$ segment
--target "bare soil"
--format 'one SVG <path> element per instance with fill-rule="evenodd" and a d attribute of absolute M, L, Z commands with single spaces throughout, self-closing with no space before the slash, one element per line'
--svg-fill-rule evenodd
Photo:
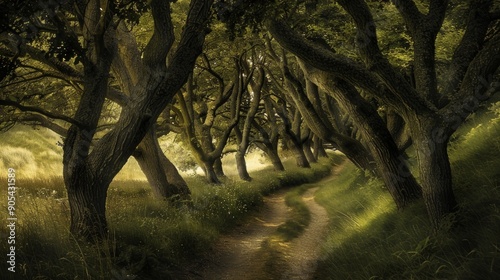
<path fill-rule="evenodd" d="M 314 201 L 314 193 L 318 190 L 318 186 L 310 189 L 302 196 L 305 203 L 309 208 L 311 215 L 311 222 L 302 235 L 295 239 L 293 239 L 284 251 L 285 256 L 288 268 L 283 275 L 282 279 L 302 279 L 300 280 L 312 279 L 317 266 L 317 261 L 319 260 L 323 241 L 327 232 L 327 228 L 329 221 L 328 215 L 325 209 Z"/>
<path fill-rule="evenodd" d="M 301 195 L 311 214 L 311 222 L 302 234 L 289 242 L 279 242 L 271 249 L 264 247 L 269 246 L 270 238 L 279 226 L 287 220 L 289 209 L 285 203 L 285 195 L 288 190 L 282 190 L 264 198 L 264 205 L 244 223 L 229 233 L 220 237 L 211 250 L 197 267 L 191 269 L 191 273 L 187 279 L 220 280 L 298 279 L 312 279 L 316 268 L 316 264 L 320 256 L 321 249 L 328 223 L 328 217 L 325 209 L 315 202 L 314 195 L 319 187 L 313 187 Z M 316 184 L 322 184 L 331 179 L 331 176 Z"/>

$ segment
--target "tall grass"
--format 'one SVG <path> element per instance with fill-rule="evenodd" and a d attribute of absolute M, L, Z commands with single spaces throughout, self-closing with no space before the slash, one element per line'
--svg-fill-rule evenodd
<path fill-rule="evenodd" d="M 431 233 L 425 207 L 421 201 L 400 212 L 396 210 L 391 198 L 380 181 L 365 176 L 351 164 L 347 162 L 339 177 L 330 184 L 323 186 L 317 193 L 317 201 L 327 209 L 330 217 L 330 227 L 329 234 L 324 246 L 325 259 L 320 262 L 316 275 L 317 279 L 500 279 L 500 116 L 495 112 L 499 106 L 495 104 L 490 112 L 473 119 L 458 132 L 449 148 L 453 171 L 455 192 L 461 208 L 454 218 L 458 223 L 458 227 L 435 234 Z"/>
<path fill-rule="evenodd" d="M 108 189 L 107 216 L 110 231 L 108 239 L 101 243 L 92 245 L 79 242 L 68 233 L 70 216 L 66 193 L 61 177 L 52 177 L 44 179 L 25 178 L 20 175 L 17 179 L 17 209 L 18 225 L 16 229 L 16 274 L 8 273 L 5 261 L 1 279 L 178 279 L 184 265 L 209 248 L 218 235 L 232 227 L 262 203 L 262 196 L 280 188 L 317 180 L 329 173 L 331 162 L 327 159 L 309 169 L 295 167 L 290 163 L 286 163 L 287 171 L 278 173 L 269 168 L 251 173 L 255 179 L 251 182 L 242 182 L 232 177 L 223 178 L 223 185 L 206 185 L 204 178 L 197 176 L 188 177 L 187 181 L 192 191 L 192 203 L 173 203 L 154 199 L 146 181 L 115 180 Z M 7 228 L 3 226 L 0 230 L 1 239 L 0 252 L 7 252 Z M 6 209 L 7 201 L 2 193 L 0 209 Z M 2 220 L 6 220 L 8 211 L 0 211 Z M 0 178 L 0 182 L 7 182 L 7 178 Z"/>

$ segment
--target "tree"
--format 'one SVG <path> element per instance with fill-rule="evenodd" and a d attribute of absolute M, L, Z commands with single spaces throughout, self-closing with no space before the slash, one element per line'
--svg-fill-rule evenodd
<path fill-rule="evenodd" d="M 218 172 L 215 167 L 217 163 L 221 166 L 220 160 L 225 147 L 233 129 L 238 124 L 239 120 L 241 97 L 245 91 L 251 78 L 251 73 L 246 79 L 243 74 L 238 57 L 233 59 L 234 70 L 233 77 L 229 83 L 211 67 L 211 63 L 207 55 L 203 53 L 202 57 L 203 64 L 196 67 L 201 70 L 192 74 L 186 86 L 186 90 L 179 94 L 177 100 L 178 108 L 173 108 L 177 116 L 178 122 L 177 126 L 180 127 L 180 132 L 184 139 L 189 145 L 197 161 L 202 168 L 209 183 L 220 183 L 218 176 L 223 176 L 222 169 Z M 203 80 L 213 81 L 214 78 L 218 85 L 213 91 L 210 86 L 203 86 Z M 216 142 L 214 136 L 216 133 L 220 134 Z"/>
<path fill-rule="evenodd" d="M 336 77 L 345 80 L 344 86 L 355 86 L 370 93 L 382 103 L 396 111 L 409 126 L 413 142 L 416 149 L 423 195 L 432 225 L 437 228 L 444 217 L 457 209 L 457 203 L 452 189 L 451 170 L 447 153 L 447 145 L 450 137 L 470 113 L 476 110 L 479 103 L 489 98 L 500 86 L 494 81 L 500 62 L 500 33 L 494 29 L 492 23 L 498 20 L 498 11 L 491 11 L 492 1 L 477 0 L 469 3 L 469 16 L 464 34 L 448 64 L 448 70 L 441 81 L 437 78 L 435 45 L 437 36 L 443 24 L 449 1 L 431 1 L 426 11 L 419 8 L 414 1 L 393 1 L 405 22 L 412 40 L 413 54 L 413 65 L 415 76 L 415 87 L 407 80 L 399 68 L 391 64 L 385 55 L 380 51 L 376 25 L 369 7 L 364 1 L 337 1 L 352 18 L 357 28 L 356 43 L 358 53 L 363 65 L 343 55 L 334 53 L 310 42 L 291 30 L 287 25 L 278 20 L 271 20 L 269 26 L 274 36 L 285 48 L 316 69 L 330 73 Z"/>
<path fill-rule="evenodd" d="M 235 127 L 235 134 L 238 146 L 235 157 L 239 176 L 241 180 L 250 181 L 252 180 L 248 172 L 245 159 L 245 156 L 250 145 L 251 137 L 252 125 L 259 110 L 263 88 L 266 82 L 265 71 L 262 66 L 258 66 L 257 71 L 256 78 L 250 81 L 250 85 L 252 89 L 251 93 L 247 89 L 246 99 L 241 108 L 246 107 L 246 115 L 243 122 L 238 126 Z M 243 67 L 247 76 L 251 74 L 248 63 L 241 62 L 247 67 Z"/>
<path fill-rule="evenodd" d="M 6 128 L 18 123 L 44 126 L 54 131 L 63 138 L 67 137 L 68 124 L 58 123 L 53 119 L 64 120 L 71 124 L 72 118 L 68 117 L 74 114 L 76 109 L 74 104 L 78 103 L 79 95 L 82 91 L 84 74 L 80 67 L 73 67 L 65 61 L 47 55 L 42 48 L 26 45 L 23 49 L 25 54 L 18 57 L 24 59 L 18 62 L 13 77 L 2 82 L 3 99 L 0 103 L 19 109 L 23 112 L 12 111 L 0 120 Z M 187 198 L 190 192 L 186 183 L 180 175 L 175 167 L 165 156 L 158 145 L 153 145 L 158 140 L 146 138 L 134 153 L 135 158 L 138 162 L 147 178 L 155 196 L 161 199 L 169 198 L 173 196 Z M 113 78 L 110 82 L 110 88 L 107 96 L 108 100 L 105 104 L 96 132 L 98 136 L 112 126 L 118 117 L 116 105 L 125 106 L 130 102 L 129 81 L 117 78 L 128 75 L 124 70 L 127 66 L 125 62 L 116 58 L 112 65 Z M 129 41 L 134 42 L 132 35 L 122 31 L 122 42 Z M 122 30 L 127 30 L 125 24 L 121 23 L 116 27 Z M 129 57 L 129 65 L 139 58 Z M 130 46 L 122 43 L 118 43 L 122 49 Z M 153 147 L 145 145 L 146 140 Z M 6 48 L 5 54 L 10 53 Z"/>
<path fill-rule="evenodd" d="M 59 13 L 50 13 L 51 9 L 44 11 L 49 14 L 47 21 L 55 24 L 66 37 L 61 42 L 72 41 L 77 61 L 83 65 L 83 91 L 66 137 L 63 149 L 64 179 L 71 211 L 71 223 L 70 230 L 73 234 L 89 239 L 105 237 L 107 230 L 105 211 L 106 195 L 109 184 L 154 124 L 160 114 L 186 81 L 193 68 L 195 60 L 201 52 L 207 30 L 212 1 L 192 0 L 180 40 L 175 42 L 169 1 L 152 0 L 149 4 L 154 22 L 153 33 L 142 54 L 142 58 L 138 45 L 129 39 L 125 44 L 130 45 L 123 53 L 118 47 L 118 39 L 130 32 L 117 28 L 121 22 L 116 3 L 111 1 L 103 2 L 95 0 L 85 2 L 71 1 L 69 5 L 56 5 L 55 10 Z M 104 103 L 109 92 L 110 71 L 113 66 L 121 67 L 126 76 L 118 77 L 130 85 L 130 102 L 123 106 L 117 123 L 93 145 L 91 144 L 96 132 Z M 129 61 L 128 57 L 141 58 L 130 65 L 113 65 L 118 61 Z M 61 19 L 66 15 L 73 15 L 77 22 L 69 22 Z M 81 34 L 80 40 L 68 40 Z"/>

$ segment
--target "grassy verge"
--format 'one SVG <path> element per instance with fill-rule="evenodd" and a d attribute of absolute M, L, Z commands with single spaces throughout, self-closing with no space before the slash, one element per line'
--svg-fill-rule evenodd
<path fill-rule="evenodd" d="M 17 178 L 17 209 L 18 223 L 16 229 L 16 273 L 5 275 L 9 279 L 177 279 L 176 274 L 184 263 L 189 262 L 199 254 L 208 248 L 220 233 L 229 229 L 246 217 L 247 213 L 261 204 L 262 196 L 280 188 L 312 182 L 330 173 L 331 161 L 325 160 L 308 169 L 298 168 L 291 163 L 286 163 L 287 171 L 278 173 L 270 169 L 257 171 L 252 174 L 255 179 L 251 182 L 242 182 L 233 178 L 224 178 L 222 186 L 207 185 L 202 177 L 191 177 L 187 179 L 192 191 L 192 205 L 173 205 L 167 202 L 153 199 L 147 183 L 142 181 L 114 181 L 108 190 L 107 215 L 110 232 L 109 239 L 98 245 L 90 245 L 77 242 L 68 234 L 69 222 L 69 209 L 62 180 L 58 177 L 42 180 Z M 3 227 L 0 232 L 2 240 L 6 240 L 8 231 Z M 2 242 L 0 248 L 1 252 L 7 252 L 7 242 Z M 6 209 L 7 203 L 5 198 L 0 204 L 1 209 Z M 1 218 L 5 221 L 7 217 L 6 211 L 2 211 Z M 1 182 L 7 182 L 7 178 L 0 178 Z M 4 272 L 8 268 L 4 262 Z"/>
<path fill-rule="evenodd" d="M 498 115 L 490 113 L 488 117 L 479 122 L 472 121 L 458 132 L 449 150 L 453 169 L 455 190 L 461 209 L 457 216 L 461 225 L 458 229 L 446 234 L 430 234 L 425 207 L 421 202 L 416 204 L 398 213 L 391 198 L 380 181 L 365 176 L 349 163 L 332 184 L 323 186 L 316 194 L 316 200 L 327 209 L 330 219 L 330 232 L 324 246 L 325 259 L 321 261 L 316 273 L 316 279 L 500 279 L 500 171 L 500 121 Z"/>

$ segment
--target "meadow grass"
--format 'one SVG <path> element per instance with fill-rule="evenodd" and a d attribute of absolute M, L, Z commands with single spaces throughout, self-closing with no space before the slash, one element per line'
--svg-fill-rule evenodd
<path fill-rule="evenodd" d="M 449 219 L 457 221 L 456 226 L 451 228 L 445 225 L 444 230 L 437 233 L 432 233 L 423 202 L 419 201 L 399 213 L 381 181 L 366 176 L 350 163 L 346 163 L 340 175 L 329 185 L 324 185 L 317 193 L 316 201 L 327 209 L 330 219 L 329 233 L 323 248 L 324 257 L 317 269 L 315 279 L 500 279 L 500 117 L 496 109 L 479 116 L 480 121 L 472 119 L 458 131 L 449 147 L 455 191 L 461 210 Z"/>
<path fill-rule="evenodd" d="M 326 159 L 308 169 L 295 167 L 292 162 L 284 163 L 288 171 L 276 172 L 269 168 L 253 172 L 254 179 L 250 182 L 243 182 L 233 177 L 224 177 L 222 185 L 207 185 L 203 177 L 193 176 L 185 178 L 192 192 L 192 201 L 188 203 L 174 203 L 154 199 L 147 182 L 139 180 L 114 180 L 108 191 L 107 216 L 109 228 L 109 237 L 101 243 L 95 244 L 82 243 L 73 238 L 69 232 L 70 213 L 63 181 L 61 177 L 36 178 L 18 176 L 17 181 L 17 210 L 18 224 L 16 228 L 16 274 L 5 274 L 6 279 L 176 279 L 178 271 L 184 271 L 183 267 L 208 249 L 220 234 L 232 228 L 262 203 L 262 197 L 278 189 L 315 181 L 328 174 L 331 168 L 331 162 Z M 7 242 L 2 242 L 0 248 L 1 252 L 7 252 Z M 4 241 L 8 233 L 3 227 L 0 233 Z M 1 211 L 1 219 L 6 220 L 8 211 Z M 6 208 L 6 198 L 0 204 L 1 210 Z M 7 182 L 7 178 L 0 178 L 1 182 Z M 5 263 L 3 270 L 8 271 Z"/>

